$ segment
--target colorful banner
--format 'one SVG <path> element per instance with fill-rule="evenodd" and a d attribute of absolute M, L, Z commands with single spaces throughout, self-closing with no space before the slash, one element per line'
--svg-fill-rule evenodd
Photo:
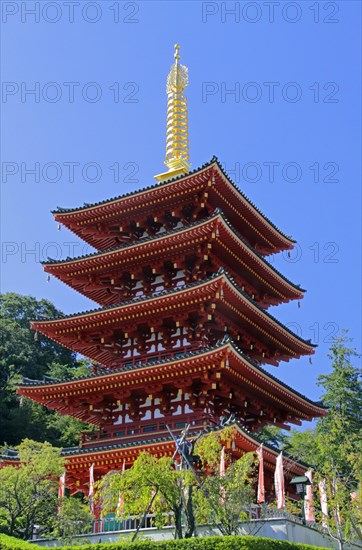
<path fill-rule="evenodd" d="M 258 457 L 259 463 L 258 481 L 257 502 L 258 504 L 265 503 L 265 496 L 264 475 L 264 470 L 263 449 L 263 444 L 261 444 L 259 448 L 255 451 Z"/>
<path fill-rule="evenodd" d="M 281 509 L 285 507 L 285 488 L 284 479 L 283 462 L 282 451 L 278 456 L 276 460 L 276 465 L 274 479 L 276 499 L 277 499 L 277 509 Z"/>
<path fill-rule="evenodd" d="M 94 468 L 94 464 L 92 464 L 89 471 L 89 491 L 88 495 L 90 508 L 91 513 L 94 514 Z"/>
<path fill-rule="evenodd" d="M 308 522 L 315 522 L 315 517 L 313 499 L 312 473 L 313 471 L 309 470 L 304 473 L 310 483 L 306 487 L 306 494 L 304 498 L 304 508 L 305 520 Z"/>
<path fill-rule="evenodd" d="M 60 499 L 64 498 L 65 494 L 65 488 L 66 472 L 64 471 L 61 475 L 59 479 L 58 498 Z"/>
<path fill-rule="evenodd" d="M 225 476 L 226 469 L 225 462 L 225 447 L 223 446 L 221 451 L 220 464 L 220 475 L 221 477 Z"/>
<path fill-rule="evenodd" d="M 220 462 L 220 477 L 224 477 L 226 472 L 225 455 L 225 447 L 223 446 L 221 451 Z M 220 499 L 221 503 L 224 503 L 226 498 L 226 493 L 224 485 L 222 485 L 221 488 L 221 497 Z"/>

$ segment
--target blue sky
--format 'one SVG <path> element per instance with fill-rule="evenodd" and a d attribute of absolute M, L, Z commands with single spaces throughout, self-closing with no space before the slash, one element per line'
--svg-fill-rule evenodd
<path fill-rule="evenodd" d="M 307 357 L 269 370 L 312 399 L 319 399 L 322 390 L 314 384 L 318 375 L 329 371 L 327 353 L 331 337 L 346 327 L 360 350 L 361 318 L 361 281 L 360 79 L 361 5 L 359 1 L 330 2 L 122 2 L 102 0 L 95 2 L 2 2 L 2 237 L 1 290 L 51 299 L 66 314 L 90 308 L 94 304 L 53 278 L 48 284 L 39 261 L 48 256 L 58 258 L 90 252 L 75 236 L 63 228 L 60 232 L 49 211 L 57 206 L 73 207 L 102 200 L 154 183 L 153 175 L 164 171 L 166 102 L 165 81 L 172 61 L 174 42 L 181 43 L 181 62 L 189 67 L 190 84 L 187 91 L 189 105 L 191 161 L 194 169 L 216 155 L 242 190 L 279 228 L 299 241 L 295 254 L 275 256 L 274 265 L 292 280 L 308 290 L 299 310 L 296 303 L 271 308 L 271 312 L 303 337 L 319 344 L 311 365 Z"/>

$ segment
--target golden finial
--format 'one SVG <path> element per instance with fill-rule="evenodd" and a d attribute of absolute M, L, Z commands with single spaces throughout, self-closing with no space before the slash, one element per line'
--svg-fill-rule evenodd
<path fill-rule="evenodd" d="M 158 182 L 180 174 L 186 173 L 190 170 L 189 157 L 188 115 L 187 100 L 184 90 L 188 84 L 188 69 L 179 63 L 180 56 L 179 52 L 180 48 L 179 44 L 175 44 L 175 49 L 174 56 L 175 62 L 171 67 L 170 71 L 167 78 L 166 90 L 167 94 L 167 122 L 166 145 L 166 154 L 165 163 L 169 170 L 168 172 L 155 176 Z"/>

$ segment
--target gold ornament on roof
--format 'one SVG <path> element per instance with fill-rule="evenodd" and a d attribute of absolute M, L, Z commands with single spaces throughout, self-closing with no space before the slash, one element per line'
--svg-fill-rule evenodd
<path fill-rule="evenodd" d="M 180 47 L 177 43 L 175 46 L 175 55 L 174 53 L 175 62 L 172 66 L 170 70 L 169 74 L 167 78 L 166 93 L 169 94 L 176 92 L 181 92 L 187 87 L 188 83 L 188 69 L 185 65 L 180 65 L 179 62 L 180 57 L 179 52 Z"/>
<path fill-rule="evenodd" d="M 179 63 L 180 56 L 179 52 L 180 46 L 176 43 L 174 56 L 175 62 L 172 66 L 168 75 L 166 87 L 167 96 L 167 121 L 166 144 L 166 154 L 165 163 L 169 171 L 154 177 L 159 181 L 178 175 L 189 172 L 190 168 L 189 157 L 188 113 L 187 100 L 184 91 L 188 84 L 188 71 L 187 67 Z"/>

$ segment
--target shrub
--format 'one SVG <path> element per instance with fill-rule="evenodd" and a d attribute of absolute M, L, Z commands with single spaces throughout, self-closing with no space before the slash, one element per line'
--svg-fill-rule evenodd
<path fill-rule="evenodd" d="M 259 537 L 243 536 L 236 536 L 216 537 L 204 537 L 188 539 L 162 541 L 158 542 L 150 541 L 137 541 L 133 543 L 125 542 L 97 544 L 85 544 L 81 546 L 82 550 L 324 550 L 320 547 L 307 545 Z M 0 534 L 0 550 L 40 550 L 39 546 L 5 535 Z M 61 550 L 79 550 L 79 546 L 65 546 Z"/>
<path fill-rule="evenodd" d="M 323 550 L 318 547 L 285 541 L 275 540 L 267 538 L 247 536 L 234 536 L 216 537 L 203 537 L 187 539 L 162 541 L 158 542 L 150 541 L 136 541 L 133 543 L 124 542 L 114 543 L 106 543 L 97 545 L 97 550 Z M 84 545 L 81 550 L 95 550 L 94 545 Z M 72 550 L 73 547 L 68 547 L 63 550 Z"/>
<path fill-rule="evenodd" d="M 9 536 L 5 534 L 0 533 L 0 550 L 39 550 L 38 546 L 17 538 Z"/>

